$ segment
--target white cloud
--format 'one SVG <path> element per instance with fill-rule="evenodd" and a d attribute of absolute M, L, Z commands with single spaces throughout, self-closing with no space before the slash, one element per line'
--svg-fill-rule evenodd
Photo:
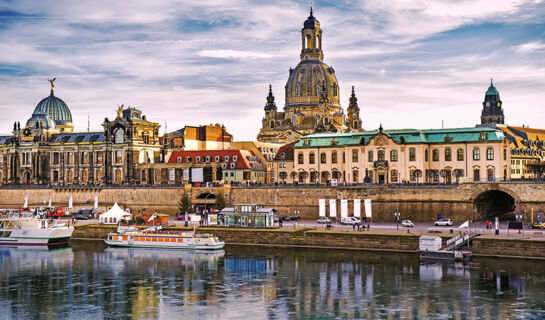
<path fill-rule="evenodd" d="M 545 44 L 539 41 L 534 41 L 536 42 L 531 42 L 527 43 L 517 46 L 516 51 L 520 52 L 521 53 L 528 53 L 538 51 L 544 49 L 545 49 Z"/>
<path fill-rule="evenodd" d="M 233 50 L 201 50 L 198 54 L 199 56 L 204 57 L 224 59 L 252 59 L 267 58 L 271 58 L 273 55 L 264 53 L 247 51 Z"/>

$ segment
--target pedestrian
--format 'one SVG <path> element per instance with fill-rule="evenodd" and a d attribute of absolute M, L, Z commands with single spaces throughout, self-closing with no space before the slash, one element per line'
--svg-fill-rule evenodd
<path fill-rule="evenodd" d="M 356 224 L 352 224 L 353 228 L 353 232 L 354 230 L 355 232 Z"/>
<path fill-rule="evenodd" d="M 279 219 L 279 227 L 282 228 L 282 223 L 283 225 L 282 219 Z"/>
<path fill-rule="evenodd" d="M 367 226 L 368 232 L 370 229 L 370 225 L 368 223 Z"/>
<path fill-rule="evenodd" d="M 357 226 L 357 231 L 360 231 L 360 224 L 358 221 Z"/>

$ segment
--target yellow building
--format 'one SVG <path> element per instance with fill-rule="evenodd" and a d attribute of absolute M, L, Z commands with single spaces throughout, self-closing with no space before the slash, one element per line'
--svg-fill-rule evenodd
<path fill-rule="evenodd" d="M 238 142 L 233 142 L 232 149 L 244 150 L 248 150 L 253 152 L 260 159 L 261 163 L 265 164 L 266 168 L 266 176 L 265 183 L 269 183 L 273 182 L 275 158 L 275 156 L 282 144 L 268 143 L 261 142 L 255 141 L 242 141 Z"/>
<path fill-rule="evenodd" d="M 540 178 L 543 172 L 541 168 L 545 159 L 545 130 L 526 127 L 524 126 L 521 127 L 497 124 L 497 128 L 503 131 L 510 141 L 511 167 L 511 179 Z"/>

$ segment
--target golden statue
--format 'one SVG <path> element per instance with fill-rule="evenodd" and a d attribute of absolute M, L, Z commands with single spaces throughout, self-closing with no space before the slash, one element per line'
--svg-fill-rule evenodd
<path fill-rule="evenodd" d="M 117 113 L 117 117 L 120 118 L 121 118 L 121 115 L 123 110 L 124 104 L 123 104 L 119 106 L 118 105 Z"/>
<path fill-rule="evenodd" d="M 56 81 L 56 77 L 52 79 L 48 79 L 49 83 L 50 81 L 51 87 L 51 91 L 53 94 L 54 89 L 53 89 L 55 85 L 54 84 L 55 79 Z"/>

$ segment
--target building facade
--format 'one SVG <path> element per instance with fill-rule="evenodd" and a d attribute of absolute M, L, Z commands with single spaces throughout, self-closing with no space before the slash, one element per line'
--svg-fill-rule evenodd
<path fill-rule="evenodd" d="M 278 111 L 271 86 L 270 85 L 266 104 L 264 108 L 265 115 L 262 121 L 262 127 L 256 139 L 261 142 L 284 143 L 295 141 L 305 135 L 320 132 L 335 132 L 362 131 L 362 122 L 359 116 L 359 107 L 348 108 L 348 122 L 340 103 L 340 91 L 334 68 L 325 64 L 323 60 L 324 54 L 322 48 L 323 34 L 319 21 L 313 16 L 312 7 L 310 15 L 304 23 L 304 27 L 301 31 L 301 45 L 300 62 L 294 69 L 290 68 L 289 75 L 285 88 L 285 105 L 283 111 Z M 352 100 L 356 103 L 355 95 L 353 90 L 353 96 Z"/>
<path fill-rule="evenodd" d="M 294 153 L 294 167 L 293 174 L 299 183 L 331 183 L 333 178 L 337 183 L 451 183 L 463 181 L 494 181 L 510 179 L 510 167 L 511 155 L 509 151 L 509 141 L 501 131 L 491 128 L 477 128 L 436 129 L 424 130 L 411 129 L 399 130 L 379 130 L 356 133 L 333 134 L 327 133 L 314 134 L 305 137 L 295 144 Z"/>

